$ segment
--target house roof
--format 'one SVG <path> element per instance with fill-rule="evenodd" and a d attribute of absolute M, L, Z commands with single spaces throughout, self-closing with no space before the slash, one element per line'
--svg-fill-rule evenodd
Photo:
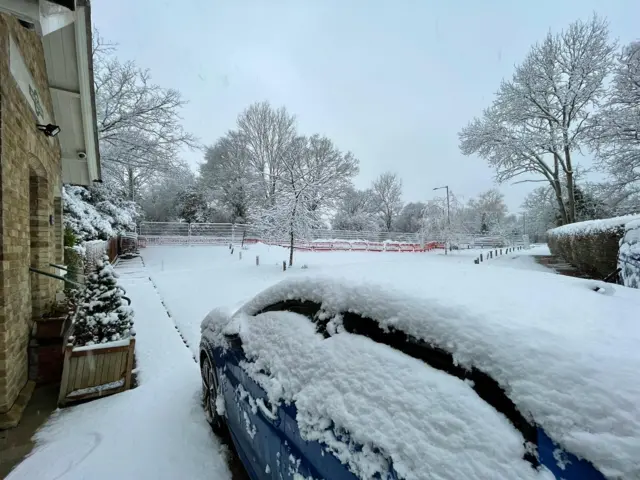
<path fill-rule="evenodd" d="M 98 144 L 92 53 L 91 12 L 89 0 L 1 0 L 0 10 L 11 14 L 33 26 L 36 32 L 42 37 L 49 88 L 52 100 L 54 121 L 60 128 L 59 139 L 62 157 L 62 183 L 87 186 L 102 180 Z"/>

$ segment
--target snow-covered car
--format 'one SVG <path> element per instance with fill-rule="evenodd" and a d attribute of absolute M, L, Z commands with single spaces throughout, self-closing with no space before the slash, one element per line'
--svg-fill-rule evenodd
<path fill-rule="evenodd" d="M 228 428 L 237 451 L 251 479 L 466 479 L 640 479 L 640 326 L 630 313 L 640 306 L 639 291 L 551 274 L 515 271 L 495 296 L 481 297 L 488 281 L 476 288 L 477 298 L 441 284 L 446 278 L 409 288 L 406 275 L 396 264 L 378 283 L 361 272 L 354 276 L 294 276 L 262 292 L 236 311 L 215 309 L 202 321 L 200 355 L 203 389 L 203 404 L 208 421 L 216 428 Z M 459 283 L 477 286 L 479 271 L 464 267 Z M 555 290 L 562 300 L 543 298 Z M 521 296 L 510 294 L 522 286 Z"/>

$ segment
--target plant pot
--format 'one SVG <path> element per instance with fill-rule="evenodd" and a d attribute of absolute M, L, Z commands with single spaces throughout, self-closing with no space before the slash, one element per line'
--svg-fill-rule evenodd
<path fill-rule="evenodd" d="M 56 316 L 45 316 L 35 319 L 33 330 L 33 337 L 38 339 L 53 338 L 58 338 L 63 339 L 65 328 L 68 325 L 70 317 L 68 314 L 61 314 Z"/>

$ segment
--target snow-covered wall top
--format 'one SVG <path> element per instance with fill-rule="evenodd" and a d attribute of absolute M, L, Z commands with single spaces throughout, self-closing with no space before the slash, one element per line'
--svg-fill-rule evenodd
<path fill-rule="evenodd" d="M 624 228 L 630 221 L 640 220 L 640 215 L 627 215 L 623 216 L 615 217 L 605 219 L 593 220 L 574 223 L 555 228 L 548 231 L 548 234 L 553 236 L 578 235 L 587 235 L 595 233 L 599 233 L 620 228 Z"/>

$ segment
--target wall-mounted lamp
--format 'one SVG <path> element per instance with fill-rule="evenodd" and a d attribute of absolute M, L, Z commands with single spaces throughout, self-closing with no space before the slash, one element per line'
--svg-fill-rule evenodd
<path fill-rule="evenodd" d="M 40 124 L 36 124 L 37 128 L 41 131 L 47 136 L 49 137 L 53 137 L 57 136 L 60 132 L 60 127 L 56 125 L 50 124 L 44 125 Z"/>

